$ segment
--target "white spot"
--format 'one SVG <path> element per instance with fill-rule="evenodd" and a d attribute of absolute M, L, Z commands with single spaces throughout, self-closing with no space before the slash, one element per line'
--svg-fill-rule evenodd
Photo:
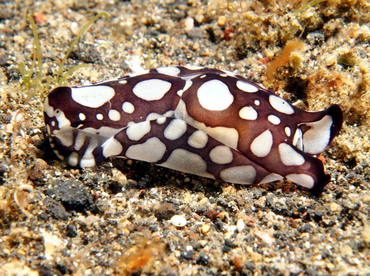
<path fill-rule="evenodd" d="M 185 217 L 180 215 L 174 215 L 170 220 L 170 222 L 173 226 L 178 227 L 184 227 L 187 223 L 187 221 Z"/>
<path fill-rule="evenodd" d="M 271 173 L 267 175 L 258 183 L 261 184 L 268 183 L 279 180 L 283 179 L 283 176 L 273 173 Z"/>
<path fill-rule="evenodd" d="M 72 152 L 68 158 L 68 163 L 70 166 L 74 166 L 73 167 L 78 165 L 78 157 L 79 157 L 77 153 L 76 152 Z"/>
<path fill-rule="evenodd" d="M 132 114 L 134 112 L 135 108 L 133 104 L 129 102 L 124 102 L 122 105 L 122 109 L 125 113 Z"/>
<path fill-rule="evenodd" d="M 150 80 L 145 80 L 140 82 L 135 85 L 133 89 L 133 93 L 138 97 L 144 100 L 151 101 L 158 100 L 162 99 L 165 94 L 169 91 L 172 85 L 170 82 L 158 79 L 148 79 Z"/>
<path fill-rule="evenodd" d="M 291 128 L 289 127 L 285 127 L 284 130 L 286 135 L 289 137 L 291 136 Z"/>
<path fill-rule="evenodd" d="M 96 113 L 96 119 L 99 120 L 103 120 L 104 116 L 102 114 L 98 113 L 97 115 Z"/>
<path fill-rule="evenodd" d="M 257 111 L 252 107 L 250 106 L 246 106 L 239 110 L 239 115 L 242 119 L 249 120 L 256 120 L 258 116 L 258 115 Z"/>
<path fill-rule="evenodd" d="M 302 132 L 300 128 L 297 128 L 293 137 L 292 144 L 294 146 L 300 150 L 304 151 L 303 150 L 303 145 Z"/>
<path fill-rule="evenodd" d="M 255 86 L 246 82 L 244 82 L 239 80 L 236 82 L 236 86 L 241 90 L 245 92 L 252 93 L 259 91 L 257 90 L 259 89 Z"/>
<path fill-rule="evenodd" d="M 305 161 L 304 157 L 293 149 L 290 145 L 284 143 L 280 143 L 278 147 L 280 158 L 283 164 L 287 166 L 298 166 L 303 165 Z"/>
<path fill-rule="evenodd" d="M 166 148 L 165 144 L 161 142 L 158 138 L 154 137 L 153 137 L 149 139 L 145 142 L 146 143 L 135 145 L 133 145 L 128 148 L 125 155 L 129 158 L 148 162 L 152 163 L 155 162 L 159 161 L 163 156 L 166 150 Z"/>
<path fill-rule="evenodd" d="M 119 84 L 122 84 L 123 85 L 127 83 L 127 80 L 125 79 L 121 79 L 123 80 L 118 80 Z"/>
<path fill-rule="evenodd" d="M 200 130 L 196 130 L 188 139 L 187 143 L 192 147 L 195 148 L 200 149 L 205 147 L 208 141 L 208 136 L 204 131 Z"/>
<path fill-rule="evenodd" d="M 316 122 L 309 123 L 305 123 L 306 126 L 311 127 L 303 135 L 303 151 L 312 154 L 318 154 L 322 152 L 326 147 L 329 143 L 331 130 L 331 127 L 333 123 L 332 116 L 326 115 L 320 120 Z"/>
<path fill-rule="evenodd" d="M 79 113 L 79 115 L 78 115 L 80 120 L 83 121 L 87 118 L 86 117 L 84 113 Z"/>
<path fill-rule="evenodd" d="M 232 162 L 233 160 L 233 155 L 229 147 L 225 146 L 217 146 L 211 150 L 209 154 L 211 161 L 217 164 L 227 164 Z"/>
<path fill-rule="evenodd" d="M 92 108 L 97 108 L 103 105 L 109 101 L 113 98 L 115 94 L 115 90 L 112 88 L 108 86 L 102 85 L 91 85 L 93 86 L 79 87 L 75 88 L 71 88 L 71 93 L 73 100 L 81 105 L 86 106 Z"/>
<path fill-rule="evenodd" d="M 173 119 L 169 124 L 164 131 L 164 137 L 170 140 L 175 140 L 179 138 L 185 133 L 187 129 L 187 125 L 186 122 L 180 119 Z"/>
<path fill-rule="evenodd" d="M 160 67 L 156 68 L 157 72 L 163 74 L 174 76 L 178 76 L 180 72 L 181 72 L 179 68 L 175 67 Z"/>
<path fill-rule="evenodd" d="M 51 122 L 51 126 L 55 127 L 56 123 L 57 122 L 53 121 Z M 50 134 L 50 133 L 49 132 L 49 134 Z"/>
<path fill-rule="evenodd" d="M 113 121 L 118 121 L 121 119 L 121 115 L 120 112 L 116 111 L 118 110 L 111 109 L 110 111 L 109 109 L 108 115 L 109 119 Z"/>
<path fill-rule="evenodd" d="M 260 101 L 259 100 L 255 100 L 254 103 L 257 107 L 258 106 L 260 105 Z"/>
<path fill-rule="evenodd" d="M 227 109 L 231 105 L 234 100 L 234 96 L 231 94 L 227 85 L 221 81 L 217 80 L 211 80 L 206 82 L 200 86 L 197 92 L 199 102 L 203 108 L 214 111 L 219 111 Z"/>
<path fill-rule="evenodd" d="M 171 154 L 165 162 L 158 165 L 165 167 L 184 172 L 198 175 L 210 178 L 215 178 L 206 171 L 207 167 L 206 162 L 197 154 L 188 151 L 183 149 L 175 149 Z"/>
<path fill-rule="evenodd" d="M 276 125 L 280 124 L 281 121 L 280 118 L 274 115 L 269 115 L 268 117 L 268 121 L 273 124 Z"/>
<path fill-rule="evenodd" d="M 294 109 L 293 108 L 288 102 L 283 99 L 279 97 L 274 95 L 270 95 L 269 97 L 269 101 L 272 107 L 276 110 L 282 113 L 287 114 L 289 115 L 294 113 Z"/>
<path fill-rule="evenodd" d="M 148 121 L 144 121 L 139 123 L 134 124 L 127 128 L 126 133 L 129 139 L 134 141 L 138 141 L 139 140 L 147 134 L 151 129 L 150 122 Z"/>
<path fill-rule="evenodd" d="M 156 120 L 157 125 L 158 124 L 162 124 L 166 122 L 167 118 L 168 117 L 161 117 L 157 119 Z"/>
<path fill-rule="evenodd" d="M 270 130 L 266 130 L 261 134 L 254 139 L 250 146 L 252 153 L 258 157 L 264 157 L 268 155 L 270 153 L 273 142 L 273 138 L 272 134 Z"/>
<path fill-rule="evenodd" d="M 313 187 L 314 183 L 314 179 L 310 176 L 306 174 L 288 174 L 290 175 L 286 175 L 286 178 L 291 181 L 309 189 Z"/>
<path fill-rule="evenodd" d="M 46 125 L 48 135 L 51 135 L 51 129 L 49 125 Z M 54 121 L 53 120 L 53 122 L 54 122 Z"/>
<path fill-rule="evenodd" d="M 203 75 L 201 75 L 200 78 L 202 79 L 206 77 L 208 75 L 205 74 Z"/>
<path fill-rule="evenodd" d="M 106 157 L 117 156 L 122 152 L 123 148 L 122 144 L 117 140 L 113 137 L 111 137 L 102 145 L 103 151 L 103 156 Z"/>
<path fill-rule="evenodd" d="M 253 166 L 234 166 L 236 167 L 231 167 L 223 170 L 220 174 L 221 179 L 227 182 L 229 182 L 241 184 L 253 184 L 254 181 L 256 176 L 256 171 Z"/>

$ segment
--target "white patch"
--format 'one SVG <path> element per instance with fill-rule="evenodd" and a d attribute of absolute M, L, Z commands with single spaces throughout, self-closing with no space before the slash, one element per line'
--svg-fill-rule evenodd
<path fill-rule="evenodd" d="M 250 106 L 246 106 L 239 110 L 239 115 L 242 119 L 249 120 L 256 120 L 258 116 L 258 115 L 257 111 L 252 107 Z"/>
<path fill-rule="evenodd" d="M 93 157 L 87 156 L 85 158 L 85 154 L 84 156 L 81 160 L 80 162 L 80 166 L 83 168 L 90 167 L 94 167 L 96 164 L 95 159 Z"/>
<path fill-rule="evenodd" d="M 86 131 L 82 131 L 80 129 L 77 133 L 77 135 L 75 139 L 74 145 L 74 149 L 77 151 L 79 151 L 82 147 L 85 141 L 85 137 L 87 136 L 85 132 Z"/>
<path fill-rule="evenodd" d="M 139 140 L 149 132 L 150 132 L 151 128 L 150 122 L 148 121 L 144 121 L 139 123 L 134 124 L 127 128 L 126 133 L 129 139 L 134 141 L 138 141 Z"/>
<path fill-rule="evenodd" d="M 51 129 L 49 125 L 46 125 L 48 135 L 51 135 Z M 54 121 L 53 120 L 53 122 L 54 122 Z"/>
<path fill-rule="evenodd" d="M 291 136 L 291 128 L 289 127 L 285 127 L 284 130 L 286 135 L 289 137 Z"/>
<path fill-rule="evenodd" d="M 304 164 L 306 162 L 305 161 L 304 157 L 293 149 L 290 145 L 284 143 L 280 143 L 278 147 L 280 158 L 283 164 L 287 166 L 299 166 Z"/>
<path fill-rule="evenodd" d="M 178 96 L 179 96 L 181 97 L 185 91 L 187 91 L 189 87 L 192 87 L 190 86 L 194 83 L 190 80 L 186 80 L 186 82 L 184 88 L 182 89 L 177 92 Z"/>
<path fill-rule="evenodd" d="M 90 138 L 90 140 L 87 148 L 80 162 L 80 165 L 82 168 L 87 167 L 92 167 L 96 165 L 95 156 L 94 158 L 93 151 L 102 144 L 105 139 L 104 137 L 101 137 L 97 135 L 91 135 Z"/>
<path fill-rule="evenodd" d="M 117 140 L 113 137 L 111 137 L 102 145 L 103 151 L 103 156 L 107 158 L 107 157 L 116 156 L 120 154 L 122 152 L 123 148 L 122 144 Z"/>
<path fill-rule="evenodd" d="M 302 186 L 310 189 L 313 187 L 314 183 L 314 179 L 310 176 L 306 174 L 290 174 L 285 176 L 289 180 Z"/>
<path fill-rule="evenodd" d="M 236 86 L 241 90 L 245 92 L 252 93 L 254 93 L 258 91 L 258 88 L 246 82 L 244 82 L 239 80 L 236 82 Z"/>
<path fill-rule="evenodd" d="M 116 111 L 118 110 L 111 109 L 110 111 L 109 109 L 108 115 L 109 119 L 113 121 L 118 121 L 121 119 L 121 115 L 120 112 Z"/>
<path fill-rule="evenodd" d="M 180 119 L 173 119 L 169 124 L 164 131 L 164 137 L 170 140 L 175 140 L 179 138 L 185 133 L 187 129 L 187 125 L 186 122 Z"/>
<path fill-rule="evenodd" d="M 135 145 L 133 145 L 128 148 L 125 155 L 129 158 L 148 162 L 152 163 L 155 162 L 159 161 L 163 156 L 166 150 L 166 148 L 165 144 L 161 142 L 158 138 L 154 137 L 149 139 L 145 142 L 146 143 Z"/>
<path fill-rule="evenodd" d="M 290 115 L 294 113 L 294 109 L 293 108 L 288 102 L 283 99 L 279 97 L 274 95 L 270 95 L 269 98 L 270 105 L 276 110 L 279 112 Z"/>
<path fill-rule="evenodd" d="M 165 94 L 169 91 L 172 85 L 170 82 L 158 79 L 148 79 L 150 80 L 145 80 L 140 82 L 135 85 L 133 89 L 133 93 L 138 97 L 144 100 L 151 101 L 158 100 L 162 99 Z"/>
<path fill-rule="evenodd" d="M 96 119 L 99 120 L 103 120 L 104 116 L 102 114 L 98 113 L 97 115 L 96 113 Z"/>
<path fill-rule="evenodd" d="M 44 102 L 44 111 L 48 116 L 48 117 L 52 118 L 55 114 L 54 112 L 54 108 L 53 107 L 49 105 L 49 98 L 47 97 Z"/>
<path fill-rule="evenodd" d="M 57 122 L 53 121 L 51 122 L 51 126 L 55 127 L 56 123 Z M 50 133 L 49 132 L 49 134 L 50 134 Z"/>
<path fill-rule="evenodd" d="M 78 115 L 80 120 L 82 121 L 86 120 L 86 117 L 84 113 L 79 113 L 79 115 Z"/>
<path fill-rule="evenodd" d="M 325 149 L 329 143 L 330 137 L 331 127 L 333 123 L 332 117 L 330 115 L 326 115 L 320 120 L 316 122 L 309 123 L 305 123 L 306 127 L 307 126 L 311 128 L 303 134 L 303 151 L 312 154 L 318 154 L 325 150 Z"/>
<path fill-rule="evenodd" d="M 232 167 L 225 169 L 220 172 L 220 176 L 223 181 L 230 182 L 240 184 L 253 184 L 254 181 L 256 176 L 256 171 L 254 167 L 252 166 L 235 166 L 237 167 Z"/>
<path fill-rule="evenodd" d="M 103 126 L 98 129 L 93 128 L 89 127 L 90 128 L 84 128 L 83 131 L 86 132 L 96 135 L 98 135 L 102 137 L 109 138 L 112 136 L 113 136 L 125 128 L 125 127 L 118 129 L 113 128 L 104 126 Z"/>
<path fill-rule="evenodd" d="M 61 160 L 64 160 L 64 156 L 60 154 L 59 154 L 58 150 L 54 150 L 55 155 Z"/>
<path fill-rule="evenodd" d="M 297 128 L 293 137 L 292 144 L 294 146 L 300 150 L 304 151 L 303 150 L 303 145 L 302 132 L 300 128 Z"/>
<path fill-rule="evenodd" d="M 229 89 L 227 85 L 221 81 L 217 80 L 211 80 L 202 84 L 199 88 L 197 92 L 198 100 L 202 107 L 208 110 L 217 111 L 221 111 L 226 109 L 232 104 L 234 100 L 234 96 L 231 94 Z"/>
<path fill-rule="evenodd" d="M 273 138 L 272 134 L 270 130 L 267 130 L 255 138 L 251 144 L 250 148 L 253 154 L 257 156 L 258 157 L 264 157 L 268 155 L 270 153 L 273 142 Z"/>
<path fill-rule="evenodd" d="M 68 163 L 70 166 L 74 166 L 73 167 L 78 165 L 78 157 L 79 157 L 77 153 L 76 152 L 72 152 L 68 158 Z"/>
<path fill-rule="evenodd" d="M 177 149 L 173 151 L 165 162 L 157 165 L 188 173 L 199 175 L 204 177 L 215 178 L 206 171 L 207 167 L 206 162 L 197 154 L 188 151 L 183 149 Z"/>
<path fill-rule="evenodd" d="M 227 164 L 232 162 L 233 160 L 233 155 L 229 147 L 225 146 L 216 146 L 211 150 L 209 154 L 211 161 L 217 164 Z"/>
<path fill-rule="evenodd" d="M 71 88 L 71 92 L 72 98 L 73 100 L 81 105 L 92 108 L 97 108 L 103 105 L 109 101 L 113 98 L 115 94 L 115 90 L 112 88 L 108 86 L 102 85 L 92 85 L 94 86 L 79 87 L 75 88 Z"/>
<path fill-rule="evenodd" d="M 186 109 L 186 105 L 184 101 L 180 100 L 178 105 L 175 111 L 175 117 L 179 118 L 183 120 L 190 125 L 198 129 L 203 131 L 220 142 L 226 145 L 231 148 L 236 149 L 238 144 L 239 136 L 238 132 L 235 128 L 217 127 L 213 127 L 215 128 L 205 126 L 205 124 L 197 121 L 190 117 L 187 113 Z"/>
<path fill-rule="evenodd" d="M 66 147 L 69 147 L 73 145 L 73 132 L 71 127 L 65 127 L 65 128 L 57 130 L 54 130 L 54 134 L 56 138 L 60 140 L 61 144 Z"/>
<path fill-rule="evenodd" d="M 202 79 L 206 77 L 208 75 L 205 74 L 203 75 L 201 75 L 200 78 Z"/>
<path fill-rule="evenodd" d="M 205 68 L 201 66 L 191 65 L 187 65 L 183 67 L 187 68 L 185 69 L 194 70 L 198 70 L 203 69 Z"/>
<path fill-rule="evenodd" d="M 144 120 L 149 121 L 156 120 L 162 117 L 172 117 L 174 113 L 174 111 L 170 110 L 168 111 L 163 114 L 154 113 L 154 112 L 147 115 L 146 119 Z"/>
<path fill-rule="evenodd" d="M 119 84 L 122 84 L 123 85 L 127 83 L 127 80 L 125 79 L 121 80 L 118 80 Z"/>
<path fill-rule="evenodd" d="M 281 121 L 280 118 L 274 115 L 269 115 L 268 117 L 268 121 L 273 124 L 276 125 L 280 124 Z"/>
<path fill-rule="evenodd" d="M 283 176 L 273 173 L 271 173 L 267 175 L 258 183 L 261 184 L 268 183 L 279 180 L 283 179 Z"/>
<path fill-rule="evenodd" d="M 255 100 L 254 103 L 257 107 L 258 106 L 260 105 L 260 101 L 259 100 Z"/>
<path fill-rule="evenodd" d="M 180 73 L 181 72 L 179 68 L 175 67 L 159 67 L 157 68 L 156 69 L 158 73 L 169 75 L 172 76 L 178 76 Z"/>
<path fill-rule="evenodd" d="M 158 124 L 162 124 L 166 122 L 167 118 L 168 117 L 161 117 L 157 119 L 156 120 L 157 125 Z"/>
<path fill-rule="evenodd" d="M 129 102 L 124 102 L 122 105 L 122 109 L 125 113 L 132 114 L 135 110 L 135 108 L 133 104 Z"/>
<path fill-rule="evenodd" d="M 64 112 L 58 109 L 56 110 L 55 111 L 55 117 L 58 122 L 58 128 L 61 129 L 61 128 L 71 126 L 71 123 L 69 119 L 65 116 Z"/>
<path fill-rule="evenodd" d="M 205 147 L 208 141 L 208 136 L 204 131 L 200 130 L 196 130 L 188 139 L 187 143 L 192 147 L 195 148 L 200 149 Z"/>

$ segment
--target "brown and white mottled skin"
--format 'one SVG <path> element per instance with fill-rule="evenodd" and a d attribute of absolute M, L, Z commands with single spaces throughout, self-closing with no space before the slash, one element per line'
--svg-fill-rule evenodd
<path fill-rule="evenodd" d="M 268 90 L 257 85 L 238 75 L 218 69 L 182 67 L 161 67 L 143 73 L 81 87 L 60 87 L 53 90 L 45 100 L 45 119 L 52 148 L 58 157 L 67 161 L 70 166 L 90 167 L 103 162 L 106 158 L 114 156 L 140 160 L 181 171 L 233 183 L 248 184 L 266 183 L 285 178 L 307 188 L 319 194 L 330 180 L 330 176 L 325 174 L 322 162 L 314 156 L 322 152 L 339 132 L 343 121 L 341 109 L 337 105 L 333 105 L 326 110 L 318 112 L 308 112 L 295 107 Z"/>

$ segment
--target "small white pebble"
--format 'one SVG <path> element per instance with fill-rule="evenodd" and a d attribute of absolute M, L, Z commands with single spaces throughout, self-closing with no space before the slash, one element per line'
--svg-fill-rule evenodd
<path fill-rule="evenodd" d="M 73 34 L 74 35 L 78 35 L 78 34 L 80 30 L 80 28 L 79 28 L 77 23 L 76 22 L 72 22 L 71 25 L 71 30 Z"/>
<path fill-rule="evenodd" d="M 171 224 L 175 226 L 176 227 L 184 227 L 187 223 L 186 218 L 180 215 L 174 215 L 170 220 Z"/>
<path fill-rule="evenodd" d="M 236 229 L 237 227 L 237 230 L 239 233 L 243 231 L 245 227 L 245 224 L 243 219 L 239 219 L 237 222 Z"/>
<path fill-rule="evenodd" d="M 194 27 L 194 19 L 190 17 L 188 17 L 184 20 L 185 26 L 185 31 L 189 31 L 193 29 Z"/>

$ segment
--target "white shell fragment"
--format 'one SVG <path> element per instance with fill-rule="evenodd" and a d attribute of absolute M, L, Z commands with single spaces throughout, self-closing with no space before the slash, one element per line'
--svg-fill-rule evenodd
<path fill-rule="evenodd" d="M 180 215 L 174 215 L 170 220 L 170 222 L 173 226 L 178 227 L 184 227 L 187 223 L 187 221 L 185 217 Z"/>

